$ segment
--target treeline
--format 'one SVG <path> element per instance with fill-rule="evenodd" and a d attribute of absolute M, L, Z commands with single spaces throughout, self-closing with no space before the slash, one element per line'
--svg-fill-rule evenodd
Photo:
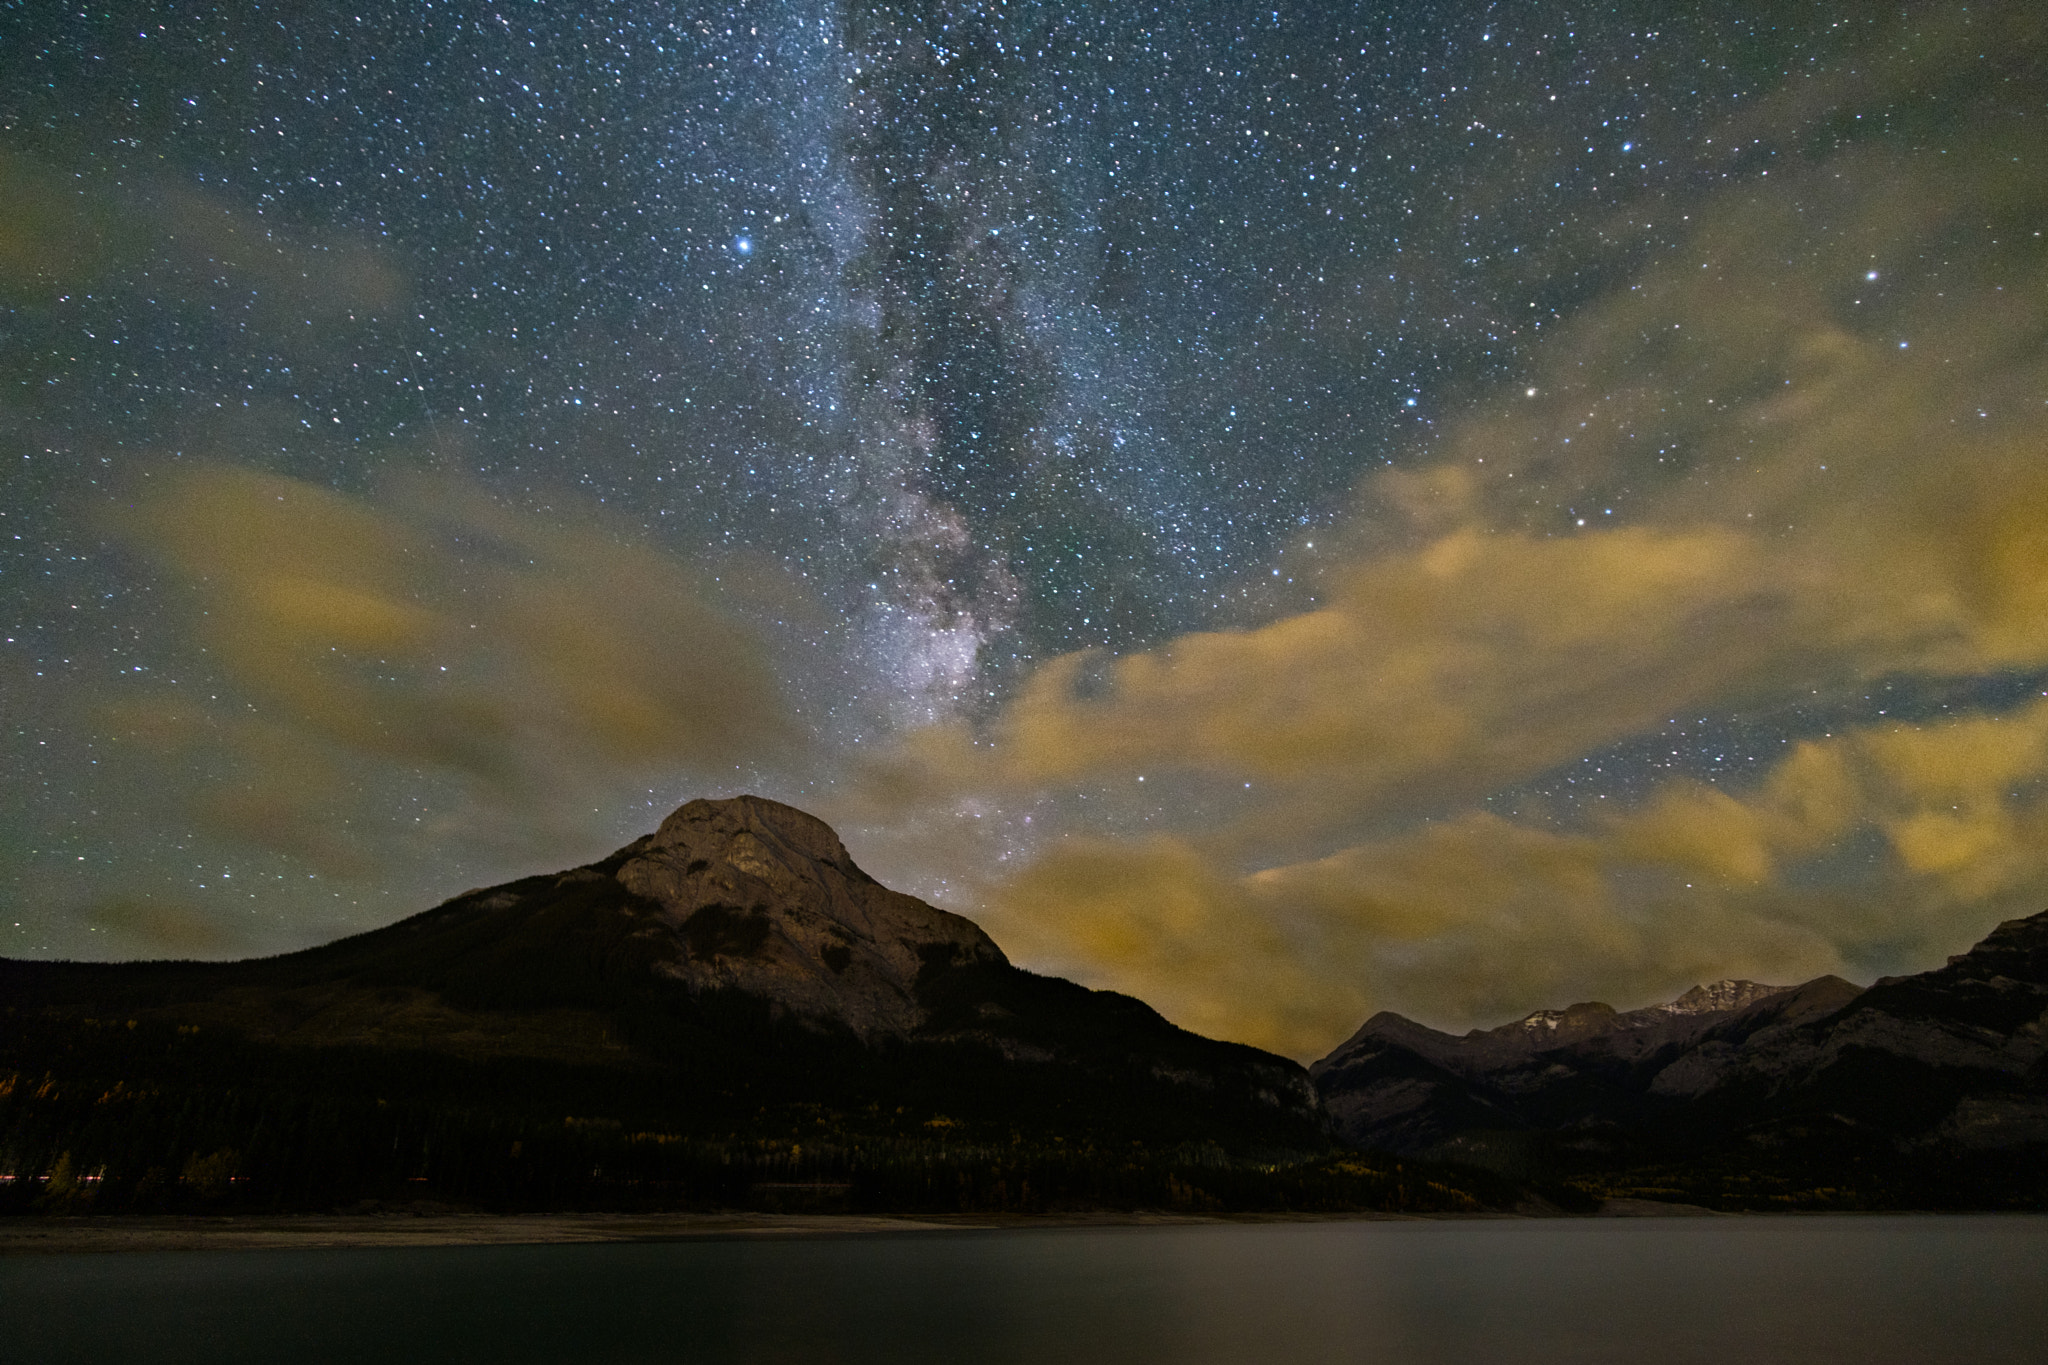
<path fill-rule="evenodd" d="M 1665 1153 L 1522 1133 L 1466 1156 L 1492 1170 L 1337 1152 L 1314 1132 L 1236 1129 L 1227 1113 L 1208 1123 L 1186 1094 L 1138 1068 L 1122 1075 L 1055 1065 L 1012 1065 L 946 1047 L 869 1051 L 797 1030 L 728 1031 L 719 1050 L 669 1046 L 661 1062 L 606 1067 L 372 1047 L 287 1047 L 249 1041 L 241 1032 L 167 1021 L 0 1009 L 0 1213 L 311 1211 L 424 1202 L 494 1211 L 742 1209 L 915 1213 L 1105 1209 L 1440 1213 L 1514 1207 L 1536 1194 L 1563 1212 L 1592 1212 L 1604 1198 L 1636 1197 L 1746 1211 L 2048 1207 L 2048 1173 L 2036 1151 L 1925 1159 L 1841 1119 L 1816 1114 L 1733 1143 L 1725 1135 L 1673 1136 Z"/>
<path fill-rule="evenodd" d="M 1836 1115 L 1817 1115 L 1750 1130 L 1741 1142 L 1667 1153 L 1660 1159 L 1604 1170 L 1594 1169 L 1568 1177 L 1570 1184 L 1595 1198 L 1642 1198 L 1699 1205 L 1727 1212 L 2000 1211 L 2048 1211 L 2048 1152 L 2039 1144 L 2020 1149 L 1931 1152 L 1904 1147 L 1884 1133 L 1873 1134 Z"/>
<path fill-rule="evenodd" d="M 926 1052 L 878 1059 L 834 1053 L 835 1083 L 803 1066 L 809 1085 L 780 1072 L 751 1076 L 717 1068 L 608 1070 L 517 1059 L 466 1060 L 438 1053 L 356 1048 L 282 1048 L 162 1022 L 14 1014 L 0 1051 L 0 1212 L 329 1210 L 374 1202 L 427 1201 L 493 1211 L 728 1208 L 865 1212 L 1055 1211 L 1065 1209 L 1132 1209 L 1450 1212 L 1482 1207 L 1474 1182 L 1410 1163 L 1360 1159 L 1312 1142 L 1293 1149 L 1232 1148 L 1188 1131 L 1184 1117 L 1137 1083 L 1074 1086 L 1075 1076 L 1022 1067 L 1001 1095 L 982 1065 L 961 1068 Z M 1017 1088 L 1045 1087 L 1044 1105 L 1020 1104 Z M 947 1072 L 974 1083 L 947 1086 Z"/>
<path fill-rule="evenodd" d="M 1466 1211 L 1483 1207 L 1473 1193 L 1431 1168 L 1328 1154 L 1263 1162 L 1237 1158 L 1210 1146 L 1073 1143 L 1014 1134 L 1005 1140 L 932 1128 L 923 1136 L 882 1133 L 880 1118 L 784 1110 L 760 1113 L 752 1131 L 699 1132 L 636 1128 L 606 1115 L 562 1115 L 549 1121 L 470 1106 L 378 1101 L 252 1088 L 76 1089 L 64 1080 L 0 1075 L 0 1168 L 0 1212 L 316 1210 L 362 1203 L 434 1201 L 490 1210 L 750 1208 L 788 1211 L 941 1212 L 1159 1208 L 1198 1211 Z"/>

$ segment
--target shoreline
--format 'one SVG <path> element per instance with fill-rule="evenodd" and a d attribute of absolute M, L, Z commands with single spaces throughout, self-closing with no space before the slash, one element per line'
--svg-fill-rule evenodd
<path fill-rule="evenodd" d="M 937 1214 L 931 1215 L 781 1214 L 740 1211 L 697 1213 L 576 1213 L 508 1214 L 385 1210 L 358 1214 L 17 1216 L 0 1218 L 0 1258 L 49 1254 L 590 1244 L 1043 1229 L 1378 1221 L 1450 1221 L 1555 1217 L 1546 1213 L 1414 1214 L 1386 1212 L 1197 1214 L 1156 1211 L 1102 1211 L 1044 1214 Z M 1704 1207 L 1616 1199 L 1592 1217 L 1733 1217 Z"/>
<path fill-rule="evenodd" d="M 780 1214 L 745 1211 L 698 1213 L 573 1213 L 517 1214 L 380 1211 L 338 1214 L 29 1216 L 0 1218 L 0 1258 L 19 1255 L 207 1250 L 267 1250 L 583 1244 L 1009 1230 L 1023 1228 L 1195 1225 L 1240 1222 L 1402 1220 L 1421 1216 L 1371 1213 L 1335 1215 L 1212 1215 L 1157 1212 L 1097 1212 L 1037 1215 L 971 1214 L 945 1215 Z"/>

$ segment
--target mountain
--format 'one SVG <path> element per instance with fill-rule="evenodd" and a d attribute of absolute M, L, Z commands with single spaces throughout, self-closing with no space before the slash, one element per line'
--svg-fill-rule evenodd
<path fill-rule="evenodd" d="M 1538 1012 L 1497 1028 L 1453 1037 L 1389 1012 L 1378 1014 L 1310 1071 L 1342 1138 L 1357 1146 L 1419 1154 L 1455 1142 L 1467 1132 L 1526 1131 L 1631 1121 L 1652 1106 L 1665 1070 L 1719 1059 L 1749 1040 L 1838 1009 L 1859 992 L 1840 978 L 1824 977 L 1800 987 L 1770 987 L 1740 980 L 1696 987 L 1671 1003 L 1623 1013 L 1597 1001 Z"/>
<path fill-rule="evenodd" d="M 2048 913 L 2000 924 L 1981 944 L 1930 972 L 1881 980 L 1863 991 L 1833 976 L 1786 988 L 1732 980 L 1695 988 L 1671 1003 L 1624 1013 L 1590 1002 L 1454 1037 L 1390 1013 L 1378 1014 L 1310 1071 L 1341 1136 L 1355 1147 L 1486 1166 L 1521 1178 L 1568 1179 L 1603 1194 L 1650 1194 L 1732 1206 L 2042 1206 L 2048 1200 Z"/>
<path fill-rule="evenodd" d="M 100 1170 L 144 1207 L 150 1190 L 261 1188 L 277 1206 L 316 1206 L 392 1192 L 507 1204 L 760 1200 L 763 1189 L 916 1208 L 1116 1201 L 1149 1189 L 1196 1206 L 1245 1172 L 1334 1150 L 1315 1090 L 1296 1062 L 1179 1030 L 1138 1000 L 1017 969 L 976 924 L 875 883 L 822 821 L 775 801 L 742 797 L 685 804 L 649 835 L 590 865 L 469 892 L 394 925 L 293 954 L 244 962 L 0 963 L 0 1173 Z"/>

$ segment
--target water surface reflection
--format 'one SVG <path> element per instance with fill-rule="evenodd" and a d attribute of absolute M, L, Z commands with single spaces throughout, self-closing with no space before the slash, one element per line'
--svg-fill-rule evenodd
<path fill-rule="evenodd" d="M 2048 1335 L 2048 1217 L 1976 1216 L 1280 1224 L 1066 1229 L 652 1244 L 45 1256 L 0 1261 L 0 1337 L 12 1362 L 126 1361 L 773 1362 L 1175 1362 L 1366 1362 L 1395 1365 L 1506 1361 L 1812 1362 L 2040 1362 Z"/>

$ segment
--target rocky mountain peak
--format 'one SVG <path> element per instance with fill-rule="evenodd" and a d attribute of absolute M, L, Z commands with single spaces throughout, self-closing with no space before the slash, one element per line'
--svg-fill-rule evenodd
<path fill-rule="evenodd" d="M 602 862 L 626 889 L 656 905 L 676 932 L 676 949 L 661 968 L 696 991 L 734 990 L 765 999 L 774 1007 L 818 1024 L 843 1026 L 862 1038 L 909 1033 L 925 1020 L 917 989 L 923 974 L 946 967 L 1008 961 L 990 938 L 971 921 L 883 887 L 854 864 L 836 834 L 822 820 L 789 806 L 752 795 L 722 800 L 694 800 L 674 811 L 657 830 Z"/>
<path fill-rule="evenodd" d="M 721 857 L 803 863 L 836 868 L 861 876 L 831 826 L 805 811 L 758 796 L 744 795 L 724 800 L 694 799 L 672 812 L 652 834 L 633 847 L 644 853 L 679 852 L 687 859 Z"/>
<path fill-rule="evenodd" d="M 1948 966 L 1976 976 L 1988 977 L 1999 975 L 2032 980 L 2048 979 L 2048 911 L 2034 916 L 2001 922 L 1979 943 L 1968 952 L 1949 958 Z"/>
<path fill-rule="evenodd" d="M 1796 988 L 1788 986 L 1775 986 L 1737 979 L 1725 980 L 1694 986 L 1671 1002 L 1646 1008 L 1638 1013 L 1666 1016 L 1692 1016 L 1744 1010 L 1757 1003 Z"/>
<path fill-rule="evenodd" d="M 1693 986 L 1671 1002 L 1620 1012 L 1601 1002 L 1582 1002 L 1560 1010 L 1541 1010 L 1483 1033 L 1494 1038 L 1525 1041 L 1539 1049 L 1603 1034 L 1658 1028 L 1665 1025 L 1739 1012 L 1796 988 L 1733 979 Z M 1469 1036 L 1482 1036 L 1480 1030 Z"/>
<path fill-rule="evenodd" d="M 1559 1010 L 1540 1010 L 1492 1031 L 1496 1035 L 1532 1034 L 1545 1039 L 1562 1039 L 1606 1031 L 1614 1027 L 1618 1014 L 1612 1007 L 1600 1002 L 1581 1002 Z"/>

